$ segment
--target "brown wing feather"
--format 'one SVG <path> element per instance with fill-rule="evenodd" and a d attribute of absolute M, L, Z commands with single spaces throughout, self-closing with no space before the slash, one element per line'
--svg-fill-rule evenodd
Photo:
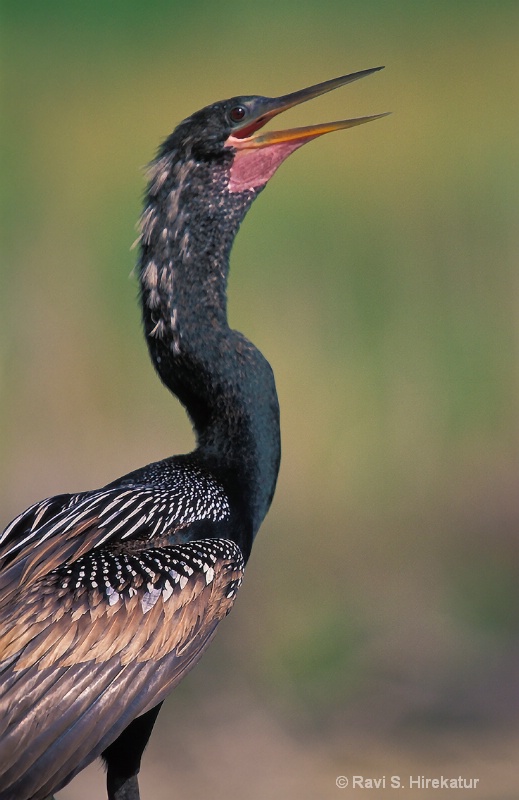
<path fill-rule="evenodd" d="M 134 718 L 161 701 L 200 656 L 218 624 L 232 606 L 243 572 L 243 561 L 236 545 L 224 540 L 203 540 L 188 544 L 113 555 L 95 551 L 66 569 L 61 567 L 28 583 L 3 610 L 4 629 L 0 635 L 0 728 L 5 727 L 0 739 L 0 800 L 41 799 L 66 784 L 71 777 L 102 752 Z M 100 559 L 93 587 L 88 569 L 95 558 Z M 99 576 L 105 574 L 105 585 L 100 585 Z"/>

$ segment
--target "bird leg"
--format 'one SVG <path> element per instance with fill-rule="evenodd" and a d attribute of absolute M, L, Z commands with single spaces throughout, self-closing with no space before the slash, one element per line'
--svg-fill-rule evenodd
<path fill-rule="evenodd" d="M 130 724 L 110 746 L 101 754 L 107 766 L 107 780 L 108 800 L 140 800 L 138 777 L 142 755 L 147 744 L 161 705 L 159 704 L 147 712 L 133 720 Z"/>

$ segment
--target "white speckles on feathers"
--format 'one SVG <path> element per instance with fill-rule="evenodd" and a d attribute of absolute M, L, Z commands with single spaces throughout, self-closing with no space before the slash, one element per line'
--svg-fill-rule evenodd
<path fill-rule="evenodd" d="M 188 230 L 185 230 L 181 237 L 179 246 L 180 250 L 180 254 L 182 258 L 187 259 L 189 254 L 189 247 L 190 239 Z"/>
<path fill-rule="evenodd" d="M 141 602 L 141 607 L 144 615 L 151 610 L 163 592 L 159 589 L 152 587 L 142 596 Z"/>
<path fill-rule="evenodd" d="M 160 276 L 160 289 L 169 296 L 171 296 L 173 292 L 173 270 L 171 264 L 161 267 Z"/>
<path fill-rule="evenodd" d="M 153 337 L 159 338 L 163 338 L 165 333 L 165 324 L 163 320 L 159 319 L 152 330 L 151 330 L 149 335 Z"/>
<path fill-rule="evenodd" d="M 153 206 L 147 206 L 142 213 L 140 221 L 140 238 L 144 244 L 149 245 L 151 241 L 156 223 L 157 223 L 157 218 L 155 210 Z"/>
<path fill-rule="evenodd" d="M 177 164 L 176 168 L 174 171 L 173 178 L 175 182 L 175 188 L 171 190 L 168 197 L 167 212 L 167 219 L 170 224 L 176 221 L 179 213 L 180 200 L 184 185 L 191 171 L 191 166 L 188 160 L 186 162 Z"/>
<path fill-rule="evenodd" d="M 120 665 L 159 659 L 171 651 L 180 657 L 200 630 L 207 632 L 228 613 L 242 579 L 244 564 L 240 549 L 230 540 L 204 539 L 172 547 L 160 547 L 128 552 L 93 550 L 78 559 L 51 572 L 35 585 L 26 587 L 23 594 L 9 611 L 15 622 L 0 633 L 0 651 L 5 659 L 16 658 L 16 671 L 34 667 L 39 670 L 50 666 L 66 667 L 88 662 L 102 663 L 117 655 Z"/>
<path fill-rule="evenodd" d="M 167 581 L 162 592 L 162 598 L 164 603 L 167 602 L 173 593 L 173 586 L 168 582 Z"/>
<path fill-rule="evenodd" d="M 152 258 L 146 266 L 142 271 L 142 280 L 147 286 L 150 290 L 157 288 L 158 278 L 158 270 L 155 262 Z"/>
<path fill-rule="evenodd" d="M 171 155 L 167 155 L 154 161 L 149 167 L 146 174 L 149 181 L 149 193 L 152 197 L 158 195 L 171 172 Z"/>

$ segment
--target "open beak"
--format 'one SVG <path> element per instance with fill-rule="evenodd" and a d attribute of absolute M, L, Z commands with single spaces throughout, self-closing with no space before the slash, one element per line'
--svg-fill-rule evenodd
<path fill-rule="evenodd" d="M 384 68 L 378 67 L 361 71 L 337 78 L 276 98 L 267 98 L 258 106 L 258 114 L 252 120 L 249 118 L 242 128 L 235 129 L 228 138 L 226 144 L 239 151 L 261 148 L 284 143 L 302 144 L 312 139 L 327 133 L 356 126 L 386 116 L 389 112 L 380 114 L 278 131 L 272 131 L 256 134 L 268 121 L 284 111 L 346 84 L 350 83 L 369 75 Z"/>

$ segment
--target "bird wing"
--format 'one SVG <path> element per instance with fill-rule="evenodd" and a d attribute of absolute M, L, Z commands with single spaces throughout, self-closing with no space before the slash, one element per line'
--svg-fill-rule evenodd
<path fill-rule="evenodd" d="M 2 554 L 6 554 L 16 543 L 20 548 L 26 541 L 30 541 L 47 522 L 53 519 L 69 506 L 74 504 L 82 495 L 61 494 L 36 502 L 16 517 L 11 522 L 0 535 L 0 565 L 2 561 Z"/>
<path fill-rule="evenodd" d="M 106 547 L 113 543 L 140 541 L 160 541 L 161 537 L 167 536 L 169 543 L 174 543 L 177 530 L 187 530 L 192 523 L 204 518 L 214 521 L 225 519 L 227 507 L 215 514 L 211 507 L 199 508 L 193 499 L 194 493 L 189 483 L 190 477 L 186 472 L 183 483 L 179 483 L 173 491 L 150 485 L 111 485 L 100 490 L 73 495 L 61 495 L 47 499 L 32 506 L 12 522 L 0 536 L 0 610 L 24 584 L 36 581 L 45 574 L 65 563 L 73 561 L 94 548 Z M 197 487 L 202 496 L 205 488 L 203 484 Z M 220 489 L 211 484 L 210 489 L 215 493 Z"/>
<path fill-rule="evenodd" d="M 42 560 L 25 554 L 7 566 L 19 587 L 13 592 L 11 579 L 4 587 L 4 599 L 9 598 L 0 613 L 0 800 L 45 797 L 62 786 L 104 750 L 134 719 L 160 702 L 198 659 L 212 637 L 219 621 L 229 612 L 242 579 L 244 563 L 238 545 L 224 539 L 203 539 L 169 547 L 92 547 L 93 542 L 102 541 L 105 534 L 79 502 L 75 531 L 67 531 L 62 519 L 60 545 L 51 534 L 42 543 L 48 568 L 43 572 Z M 70 549 L 75 534 L 76 550 Z M 54 539 L 52 549 L 45 546 Z"/>

